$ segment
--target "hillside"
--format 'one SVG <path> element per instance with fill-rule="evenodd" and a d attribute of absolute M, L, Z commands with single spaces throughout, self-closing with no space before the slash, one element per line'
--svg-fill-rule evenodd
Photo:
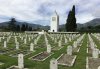
<path fill-rule="evenodd" d="M 79 23 L 77 23 L 77 28 L 79 29 L 83 27 L 85 28 L 86 27 L 91 26 L 95 26 L 100 25 L 100 18 L 95 18 L 97 19 L 94 19 L 88 22 L 83 24 Z M 16 24 L 22 26 L 22 24 L 28 24 L 28 26 L 30 26 L 34 29 L 40 28 L 41 29 L 49 30 L 50 28 L 50 26 L 44 26 L 37 24 L 30 23 L 24 22 L 18 22 L 17 20 Z M 9 22 L 10 21 L 6 22 L 0 23 L 0 27 L 7 27 Z M 63 24 L 59 26 L 60 30 L 61 28 L 65 29 L 65 24 Z"/>

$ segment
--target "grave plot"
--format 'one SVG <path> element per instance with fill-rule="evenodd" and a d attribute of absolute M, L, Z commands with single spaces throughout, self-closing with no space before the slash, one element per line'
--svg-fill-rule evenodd
<path fill-rule="evenodd" d="M 100 65 L 100 58 L 94 58 L 90 57 L 88 58 L 87 59 L 88 65 L 87 69 L 98 69 L 98 68 Z"/>
<path fill-rule="evenodd" d="M 76 41 L 78 42 L 74 41 L 73 46 L 68 46 L 67 49 L 67 54 L 63 54 L 56 60 L 58 60 L 58 64 L 61 65 L 69 66 L 73 66 L 73 65 L 75 62 L 77 56 L 76 55 L 72 55 L 74 51 L 75 52 L 79 52 L 80 46 L 79 48 L 77 43 L 81 43 L 82 39 L 83 39 L 84 35 L 78 39 L 81 41 Z M 81 39 L 80 40 L 80 38 L 81 38 Z"/>
<path fill-rule="evenodd" d="M 86 48 L 87 37 L 84 38 L 84 42 L 83 43 L 81 39 L 78 38 L 82 35 L 76 34 L 47 34 L 46 37 L 46 41 L 44 35 L 39 36 L 41 35 L 39 35 L 35 34 L 37 36 L 34 36 L 35 39 L 33 39 L 33 36 L 34 34 L 21 34 L 15 33 L 17 34 L 12 34 L 12 37 L 11 35 L 6 37 L 5 38 L 1 43 L 0 41 L 0 44 L 3 44 L 4 41 L 7 41 L 10 36 L 11 36 L 10 40 L 7 43 L 7 48 L 6 48 L 0 49 L 2 54 L 2 50 L 8 49 L 6 53 L 5 51 L 5 54 L 0 55 L 0 59 L 2 59 L 1 63 L 4 62 L 5 66 L 4 68 L 7 69 L 7 68 L 12 69 L 19 69 L 20 65 L 25 64 L 24 65 L 22 69 L 26 69 L 24 67 L 31 69 L 82 69 L 80 68 L 87 69 L 85 68 L 86 66 L 86 59 L 87 55 L 86 52 L 87 46 Z M 91 64 L 88 63 L 88 67 L 92 69 L 94 67 L 90 67 L 92 66 L 97 67 L 94 69 L 97 69 L 98 68 L 100 64 L 98 64 L 100 61 L 99 57 L 95 59 L 96 58 L 90 57 L 88 57 L 88 62 L 91 62 L 89 63 Z M 19 64 L 17 67 L 17 58 L 12 58 L 14 57 L 18 57 L 19 52 L 20 53 L 22 53 L 25 58 L 25 62 L 20 61 L 23 59 L 18 60 L 23 63 L 21 64 L 18 61 L 18 64 Z M 66 52 L 68 46 L 72 45 L 70 46 L 72 46 L 72 51 L 71 53 L 71 49 Z M 9 61 L 5 61 L 8 59 L 3 59 L 3 56 L 5 56 L 5 58 L 10 58 L 9 63 L 5 63 Z M 75 46 L 73 46 L 73 41 L 76 42 L 77 42 L 77 47 Z M 19 42 L 19 48 L 16 48 L 16 42 Z M 52 46 L 46 51 L 47 46 L 51 45 L 49 46 Z M 54 61 L 48 62 L 53 58 L 56 58 L 56 60 L 54 59 L 52 60 Z M 91 56 L 93 51 L 92 51 L 91 51 L 89 56 Z M 26 39 L 25 43 L 27 44 L 24 44 L 24 39 Z M 0 69 L 2 69 L 1 66 L 3 66 L 2 64 L 0 67 Z M 12 60 L 15 60 L 13 64 Z M 34 47 L 32 44 L 31 43 L 35 44 L 34 45 Z M 0 48 L 4 47 L 2 46 L 0 46 Z M 32 53 L 30 54 L 28 56 L 28 53 Z M 80 51 L 78 51 L 79 49 L 80 47 Z M 34 50 L 35 48 L 35 52 L 33 52 Z M 13 39 L 17 38 L 16 39 L 16 40 Z M 35 47 L 34 48 L 34 49 L 31 48 Z M 52 49 L 56 48 L 55 49 L 55 50 Z M 95 62 L 96 64 L 96 65 L 94 64 Z M 61 40 L 61 45 L 60 43 Z M 42 62 L 39 61 L 44 61 Z M 51 64 L 50 66 L 48 65 Z M 87 36 L 86 34 L 85 36 Z M 81 45 L 82 43 L 82 47 Z M 87 48 L 89 49 L 89 47 Z M 92 50 L 91 47 L 90 48 Z M 77 54 L 77 58 L 76 56 Z M 11 59 L 11 63 L 10 61 Z M 74 67 L 73 65 L 74 63 Z M 77 40 L 78 39 L 80 40 Z M 31 47 L 30 45 L 31 44 Z M 77 53 L 74 53 L 75 52 Z M 35 61 L 32 61 L 33 60 Z M 53 65 L 55 66 L 52 66 Z"/>
<path fill-rule="evenodd" d="M 73 66 L 74 63 L 76 58 L 76 55 L 72 55 L 72 46 L 68 46 L 67 49 L 67 54 L 62 54 L 58 59 L 58 64 L 63 65 L 69 66 Z"/>
<path fill-rule="evenodd" d="M 62 41 L 64 40 L 62 40 L 63 36 L 61 38 L 60 36 L 62 35 L 57 34 L 57 37 L 53 36 L 55 35 L 50 36 L 49 33 L 47 37 L 48 37 L 48 40 L 50 44 L 52 47 L 52 51 L 60 50 L 60 49 L 64 47 L 66 43 Z"/>
<path fill-rule="evenodd" d="M 42 47 L 43 48 L 47 47 L 46 46 L 45 42 L 44 37 L 43 35 L 39 35 L 34 41 L 35 48 L 37 49 Z M 40 37 L 39 38 L 39 36 L 40 36 Z"/>
<path fill-rule="evenodd" d="M 73 52 L 79 52 L 80 48 L 80 45 L 79 47 L 76 41 L 73 43 Z"/>
<path fill-rule="evenodd" d="M 76 56 L 66 55 L 68 54 L 63 54 L 59 57 L 58 62 L 59 66 L 60 65 L 73 66 L 74 62 L 75 62 Z"/>
<path fill-rule="evenodd" d="M 6 54 L 6 51 L 4 50 L 0 50 L 0 55 Z"/>
<path fill-rule="evenodd" d="M 6 69 L 27 69 L 29 68 L 24 68 L 24 55 L 22 54 L 18 54 L 18 66 L 16 66 L 14 65 Z"/>
<path fill-rule="evenodd" d="M 54 47 L 53 46 L 52 51 L 61 50 L 59 49 L 63 48 L 63 45 L 62 47 Z"/>
<path fill-rule="evenodd" d="M 48 53 L 45 51 L 46 52 L 42 52 L 28 59 L 30 59 L 40 61 L 44 61 L 45 60 L 53 54 L 54 53 Z"/>
<path fill-rule="evenodd" d="M 73 48 L 73 52 L 79 52 L 80 48 L 81 47 L 75 47 L 77 48 Z"/>
<path fill-rule="evenodd" d="M 92 38 L 94 37 L 91 37 L 88 33 L 89 41 L 88 46 L 89 46 L 87 50 L 87 53 L 91 54 L 92 56 L 93 57 L 89 56 L 87 57 L 86 62 L 87 62 L 86 65 L 86 69 L 99 69 L 100 65 L 100 60 L 99 53 L 99 49 L 97 47 L 97 45 L 96 45 L 94 40 Z"/>
<path fill-rule="evenodd" d="M 47 45 L 47 51 L 42 52 L 36 55 L 31 57 L 30 59 L 40 61 L 44 61 L 45 60 L 53 54 L 51 51 L 51 46 L 49 45 Z"/>
<path fill-rule="evenodd" d="M 10 48 L 12 49 L 2 49 L 4 48 L 0 49 L 0 55 L 6 54 L 12 51 L 14 49 Z"/>
<path fill-rule="evenodd" d="M 17 57 L 19 53 L 23 53 L 24 55 L 25 56 L 32 53 L 33 52 L 26 50 L 22 50 L 24 51 L 19 50 L 19 51 L 12 52 L 12 53 L 8 55 L 12 57 Z"/>
<path fill-rule="evenodd" d="M 61 44 L 64 44 L 60 39 L 57 44 L 56 43 L 54 47 L 52 47 L 52 51 L 60 50 L 60 49 L 64 47 L 65 46 Z"/>

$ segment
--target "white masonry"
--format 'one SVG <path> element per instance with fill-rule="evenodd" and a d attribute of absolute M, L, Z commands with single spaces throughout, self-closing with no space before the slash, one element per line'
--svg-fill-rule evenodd
<path fill-rule="evenodd" d="M 55 10 L 55 14 L 51 16 L 51 23 L 50 28 L 50 32 L 58 32 L 59 26 L 59 16 Z"/>

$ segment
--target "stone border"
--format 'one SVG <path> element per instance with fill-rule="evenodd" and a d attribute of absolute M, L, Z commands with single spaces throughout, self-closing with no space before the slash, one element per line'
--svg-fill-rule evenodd
<path fill-rule="evenodd" d="M 89 53 L 89 49 L 87 47 L 87 53 Z"/>
<path fill-rule="evenodd" d="M 38 55 L 42 54 L 44 52 L 41 52 L 37 54 L 27 59 L 29 59 L 39 61 L 44 61 L 52 55 L 55 53 L 49 53 L 51 54 L 42 60 L 32 59 L 32 58 L 37 56 Z"/>
<path fill-rule="evenodd" d="M 75 61 L 77 56 L 75 55 L 73 60 L 72 61 L 71 65 L 69 65 L 62 63 L 57 63 L 60 65 L 69 66 L 73 66 L 73 65 Z M 61 54 L 57 59 L 57 61 L 61 58 L 64 54 Z"/>
<path fill-rule="evenodd" d="M 57 50 L 61 50 L 63 47 L 62 45 L 62 47 Z"/>
<path fill-rule="evenodd" d="M 5 69 L 11 69 L 13 67 L 18 68 L 18 66 L 13 65 L 8 68 Z M 22 68 L 25 69 L 29 69 L 27 68 Z"/>
<path fill-rule="evenodd" d="M 31 51 L 26 54 L 24 56 L 26 56 L 32 53 Z M 13 54 L 11 54 L 8 56 L 13 57 Z M 33 52 L 35 52 L 34 50 Z M 18 56 L 15 56 L 18 57 Z M 18 55 L 18 54 L 17 55 Z"/>
<path fill-rule="evenodd" d="M 76 51 L 79 52 L 80 50 L 80 46 L 79 49 Z"/>
<path fill-rule="evenodd" d="M 88 61 L 89 61 L 87 56 L 86 61 L 86 69 L 89 69 Z"/>
<path fill-rule="evenodd" d="M 4 64 L 3 62 L 0 62 L 0 66 Z"/>

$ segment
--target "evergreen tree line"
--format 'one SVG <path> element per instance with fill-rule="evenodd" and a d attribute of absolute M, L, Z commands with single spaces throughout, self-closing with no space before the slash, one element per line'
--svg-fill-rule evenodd
<path fill-rule="evenodd" d="M 83 27 L 76 31 L 83 32 L 100 32 L 100 25 L 96 25 L 98 26 L 91 26 Z"/>
<path fill-rule="evenodd" d="M 21 26 L 16 24 L 16 22 L 17 22 L 15 18 L 12 18 L 10 22 L 9 21 L 8 30 L 11 31 L 32 31 L 32 27 L 30 26 L 27 25 L 29 24 L 22 24 Z"/>

